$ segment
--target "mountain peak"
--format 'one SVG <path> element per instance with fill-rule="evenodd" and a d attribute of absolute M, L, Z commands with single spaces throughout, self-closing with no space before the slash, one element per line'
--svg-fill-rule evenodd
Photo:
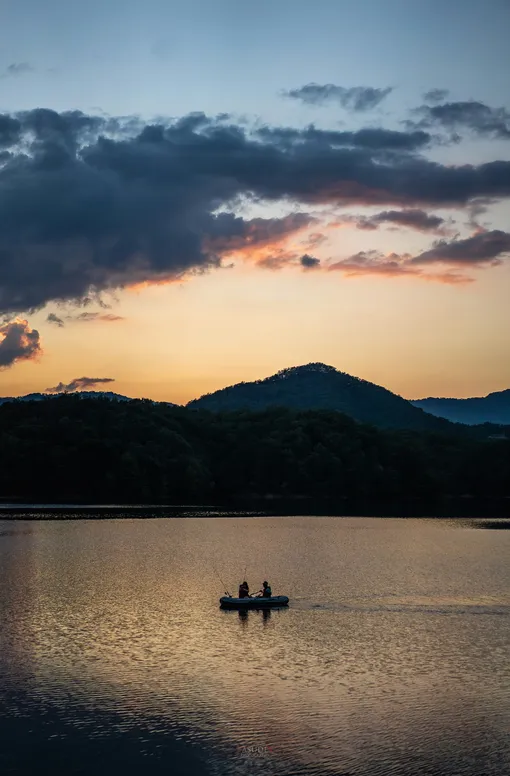
<path fill-rule="evenodd" d="M 293 367 L 289 367 L 278 371 L 278 372 L 271 377 L 283 379 L 293 376 L 303 374 L 316 374 L 320 373 L 325 374 L 330 373 L 339 373 L 335 367 L 319 362 L 310 362 L 310 363 Z"/>
<path fill-rule="evenodd" d="M 320 362 L 312 362 L 299 366 L 286 368 L 267 378 L 246 383 L 239 383 L 201 397 L 186 406 L 217 411 L 232 411 L 243 410 L 260 411 L 272 407 L 284 407 L 294 410 L 316 410 L 339 411 L 358 421 L 386 427 L 425 429 L 443 429 L 447 423 L 412 406 L 407 400 L 382 387 L 340 371 L 333 367 Z"/>

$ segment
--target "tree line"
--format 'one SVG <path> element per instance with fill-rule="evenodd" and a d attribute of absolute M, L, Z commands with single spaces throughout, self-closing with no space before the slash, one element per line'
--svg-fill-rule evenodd
<path fill-rule="evenodd" d="M 334 411 L 273 408 L 257 412 L 243 411 L 219 413 L 165 405 L 143 400 L 124 402 L 67 395 L 42 402 L 10 402 L 0 406 L 0 496 L 5 500 L 69 501 L 139 503 L 214 503 L 237 499 L 275 497 L 368 500 L 455 498 L 468 496 L 485 499 L 510 497 L 510 439 L 491 439 L 482 430 L 459 427 L 456 433 L 381 430 Z"/>

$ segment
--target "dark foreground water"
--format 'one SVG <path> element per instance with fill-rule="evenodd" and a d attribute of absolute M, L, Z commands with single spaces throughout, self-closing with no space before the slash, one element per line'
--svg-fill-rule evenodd
<path fill-rule="evenodd" d="M 0 521 L 0 774 L 212 774 L 293 774 L 377 776 L 478 776 L 510 773 L 510 531 L 481 530 L 446 521 L 301 517 L 291 518 L 29 521 Z M 218 610 L 222 583 L 234 587 L 246 573 L 254 590 L 268 577 L 275 592 L 291 596 L 289 610 L 245 613 Z"/>

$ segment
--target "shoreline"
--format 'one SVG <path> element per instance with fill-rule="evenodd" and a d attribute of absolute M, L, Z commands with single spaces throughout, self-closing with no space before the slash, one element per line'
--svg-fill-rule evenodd
<path fill-rule="evenodd" d="M 122 504 L 60 503 L 0 502 L 0 520 L 35 520 L 39 519 L 58 520 L 93 519 L 202 518 L 216 518 L 233 517 L 237 518 L 310 516 L 325 517 L 417 518 L 438 519 L 510 519 L 510 499 L 487 501 L 480 501 L 472 499 L 453 500 L 437 502 L 391 503 L 363 503 L 333 502 L 326 500 L 288 500 L 272 499 L 265 500 L 236 501 L 213 504 Z"/>

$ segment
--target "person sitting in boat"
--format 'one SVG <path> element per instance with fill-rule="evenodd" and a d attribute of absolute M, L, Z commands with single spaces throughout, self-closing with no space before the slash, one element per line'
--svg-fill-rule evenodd
<path fill-rule="evenodd" d="M 258 591 L 258 595 L 261 597 L 265 597 L 267 598 L 272 596 L 272 591 L 270 586 L 266 580 L 265 582 L 264 580 L 262 590 Z"/>
<path fill-rule="evenodd" d="M 240 585 L 239 587 L 238 596 L 240 598 L 245 598 L 250 597 L 249 591 L 249 587 L 247 581 L 243 581 Z"/>

